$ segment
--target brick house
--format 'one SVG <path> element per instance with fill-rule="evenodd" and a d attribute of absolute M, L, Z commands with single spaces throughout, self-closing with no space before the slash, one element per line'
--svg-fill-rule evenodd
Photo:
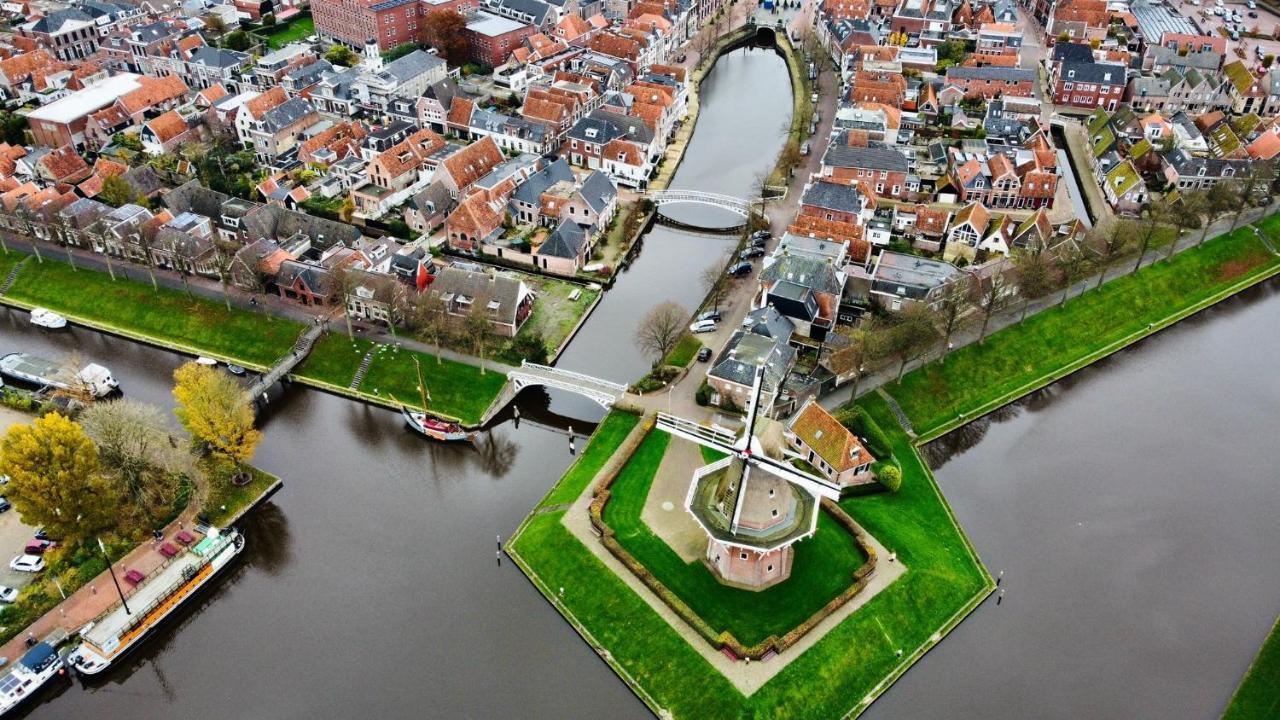
<path fill-rule="evenodd" d="M 828 181 L 849 185 L 861 184 L 873 190 L 877 196 L 908 200 L 915 191 L 908 183 L 910 164 L 902 153 L 894 149 L 879 147 L 852 147 L 832 142 L 822 160 L 820 176 Z"/>
<path fill-rule="evenodd" d="M 952 66 L 946 69 L 945 84 L 959 89 L 965 99 L 978 99 L 989 100 L 995 96 L 1034 97 L 1037 75 L 1035 70 L 991 66 L 977 67 Z"/>
<path fill-rule="evenodd" d="M 870 468 L 876 460 L 857 437 L 843 426 L 828 412 L 810 398 L 790 421 L 784 434 L 789 454 L 805 462 L 820 474 L 843 489 L 875 482 L 875 477 Z"/>
<path fill-rule="evenodd" d="M 1108 63 L 1063 61 L 1052 68 L 1053 103 L 1085 108 L 1100 107 L 1113 112 L 1122 101 L 1127 84 L 1126 67 Z"/>

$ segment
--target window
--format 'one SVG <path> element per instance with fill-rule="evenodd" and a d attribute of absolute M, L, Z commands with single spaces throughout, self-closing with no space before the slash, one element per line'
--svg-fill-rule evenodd
<path fill-rule="evenodd" d="M 741 552 L 743 553 L 740 553 L 740 559 L 744 561 L 747 559 L 747 555 L 745 552 Z"/>
<path fill-rule="evenodd" d="M 771 564 L 769 565 L 767 565 L 767 572 L 771 573 L 773 570 L 773 565 Z"/>
<path fill-rule="evenodd" d="M 777 509 L 776 508 L 771 510 L 771 516 L 777 518 L 779 513 Z"/>

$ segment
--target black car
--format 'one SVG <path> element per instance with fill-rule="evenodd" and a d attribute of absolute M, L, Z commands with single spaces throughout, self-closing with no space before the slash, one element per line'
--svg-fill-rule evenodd
<path fill-rule="evenodd" d="M 753 266 L 748 262 L 743 261 L 737 263 L 729 268 L 728 273 L 730 276 L 739 277 L 750 274 Z"/>
<path fill-rule="evenodd" d="M 4 497 L 0 497 L 0 513 L 7 511 L 12 507 L 11 503 Z"/>
<path fill-rule="evenodd" d="M 765 256 L 765 248 L 758 246 L 752 246 L 742 250 L 739 254 L 739 258 L 744 261 L 754 258 Z"/>
<path fill-rule="evenodd" d="M 714 322 L 718 322 L 723 318 L 720 310 L 716 309 L 712 309 L 699 314 L 694 321 L 704 321 L 709 320 Z"/>
<path fill-rule="evenodd" d="M 702 362 L 706 362 L 710 360 L 712 355 L 711 348 L 703 346 L 698 352 L 697 355 L 697 360 Z"/>
<path fill-rule="evenodd" d="M 772 237 L 771 231 L 765 230 L 755 231 L 750 237 L 751 242 L 762 241 L 760 242 L 766 241 Z"/>

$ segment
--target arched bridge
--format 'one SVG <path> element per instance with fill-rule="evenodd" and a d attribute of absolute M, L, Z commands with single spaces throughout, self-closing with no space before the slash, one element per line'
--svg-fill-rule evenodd
<path fill-rule="evenodd" d="M 649 197 L 657 208 L 668 204 L 689 203 L 708 205 L 725 209 L 747 219 L 762 204 L 760 199 L 750 200 L 727 195 L 691 190 L 670 189 L 653 193 Z"/>
<path fill-rule="evenodd" d="M 596 402 L 607 410 L 627 391 L 627 385 L 605 380 L 584 374 L 549 366 L 522 361 L 520 368 L 508 373 L 508 379 L 517 393 L 525 387 L 536 385 L 550 387 L 582 395 Z"/>

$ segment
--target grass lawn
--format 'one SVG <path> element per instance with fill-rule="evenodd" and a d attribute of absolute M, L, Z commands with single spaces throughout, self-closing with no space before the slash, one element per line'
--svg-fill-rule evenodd
<path fill-rule="evenodd" d="M 303 363 L 295 370 L 295 374 L 345 388 L 349 386 L 360 363 L 367 351 L 375 344 L 371 341 L 358 338 L 354 340 L 336 330 L 322 336 Z"/>
<path fill-rule="evenodd" d="M 254 34 L 258 35 L 264 38 L 271 49 L 279 49 L 291 42 L 295 42 L 315 33 L 315 26 L 311 14 L 302 14 L 287 22 L 277 24 L 270 27 L 261 27 L 253 30 Z"/>
<path fill-rule="evenodd" d="M 1049 309 L 990 336 L 983 345 L 972 344 L 950 354 L 943 363 L 934 362 L 907 375 L 900 384 L 886 384 L 885 389 L 898 400 L 921 437 L 929 437 L 954 422 L 961 411 L 973 417 L 1055 378 L 1047 375 L 1119 348 L 1115 343 L 1172 319 L 1172 315 L 1202 302 L 1240 282 L 1275 270 L 1280 263 L 1264 246 L 1247 226 L 1136 273 L 1110 282 L 1069 301 L 1064 307 Z"/>
<path fill-rule="evenodd" d="M 1222 720 L 1261 720 L 1280 717 L 1280 620 L 1277 620 L 1230 702 Z"/>
<path fill-rule="evenodd" d="M 605 508 L 604 520 L 616 533 L 616 540 L 716 631 L 730 631 L 743 645 L 752 646 L 773 635 L 780 636 L 799 625 L 854 582 L 852 575 L 866 559 L 850 535 L 826 513 L 820 513 L 817 531 L 813 537 L 796 544 L 791 576 L 785 581 L 760 593 L 723 586 L 699 559 L 687 564 L 643 523 L 640 516 L 655 474 L 672 437 L 661 431 L 650 433 L 611 486 L 612 496 Z"/>
<path fill-rule="evenodd" d="M 639 421 L 641 417 L 613 409 L 604 419 L 597 428 L 583 452 L 559 482 L 543 500 L 538 507 L 550 507 L 571 502 L 579 496 L 608 460 Z"/>
<path fill-rule="evenodd" d="M 664 364 L 683 368 L 689 365 L 703 345 L 693 334 L 685 333 L 680 338 L 677 344 L 665 360 Z"/>
<path fill-rule="evenodd" d="M 229 477 L 211 476 L 212 488 L 204 511 L 213 526 L 223 527 L 232 522 L 235 517 L 251 506 L 280 479 L 253 466 L 244 466 L 244 470 L 250 473 L 253 479 L 246 485 L 237 488 L 230 482 Z"/>
<path fill-rule="evenodd" d="M 907 573 L 850 616 L 750 697 L 745 697 L 697 654 L 690 644 L 584 546 L 560 522 L 563 511 L 534 514 L 512 542 L 513 556 L 555 606 L 598 647 L 609 650 L 609 663 L 620 670 L 645 701 L 678 717 L 713 718 L 826 718 L 858 713 L 932 643 L 934 633 L 944 634 L 989 592 L 992 584 L 954 522 L 927 469 L 878 396 L 870 398 L 866 407 L 890 434 L 905 473 L 901 492 L 843 500 L 842 507 L 907 564 Z"/>
<path fill-rule="evenodd" d="M 533 276 L 523 276 L 527 284 L 537 292 L 533 313 L 521 328 L 519 334 L 523 336 L 540 334 L 549 353 L 553 352 L 563 343 L 582 317 L 592 305 L 601 292 L 562 280 Z M 521 358 L 504 349 L 503 355 L 513 364 L 518 365 Z M 576 300 L 569 300 L 569 296 L 576 290 L 580 290 L 580 297 Z"/>
<path fill-rule="evenodd" d="M 4 280 L 15 265 L 23 259 L 26 255 L 15 251 L 11 251 L 7 253 L 0 252 L 0 283 Z"/>
<path fill-rule="evenodd" d="M 504 374 L 491 369 L 482 375 L 479 367 L 445 359 L 438 365 L 435 356 L 383 345 L 379 349 L 360 387 L 360 391 L 395 402 L 416 406 L 421 405 L 417 374 L 412 359 L 416 357 L 419 361 L 428 392 L 431 409 L 460 419 L 466 423 L 476 423 L 507 381 Z"/>
<path fill-rule="evenodd" d="M 304 328 L 300 323 L 242 309 L 227 310 L 223 304 L 162 287 L 157 292 L 147 283 L 139 283 L 123 278 L 113 281 L 108 274 L 86 269 L 74 270 L 66 263 L 46 257 L 42 264 L 32 260 L 24 266 L 8 296 L 16 300 L 49 308 L 62 314 L 145 335 L 160 341 L 261 366 L 270 366 L 290 349 Z"/>

